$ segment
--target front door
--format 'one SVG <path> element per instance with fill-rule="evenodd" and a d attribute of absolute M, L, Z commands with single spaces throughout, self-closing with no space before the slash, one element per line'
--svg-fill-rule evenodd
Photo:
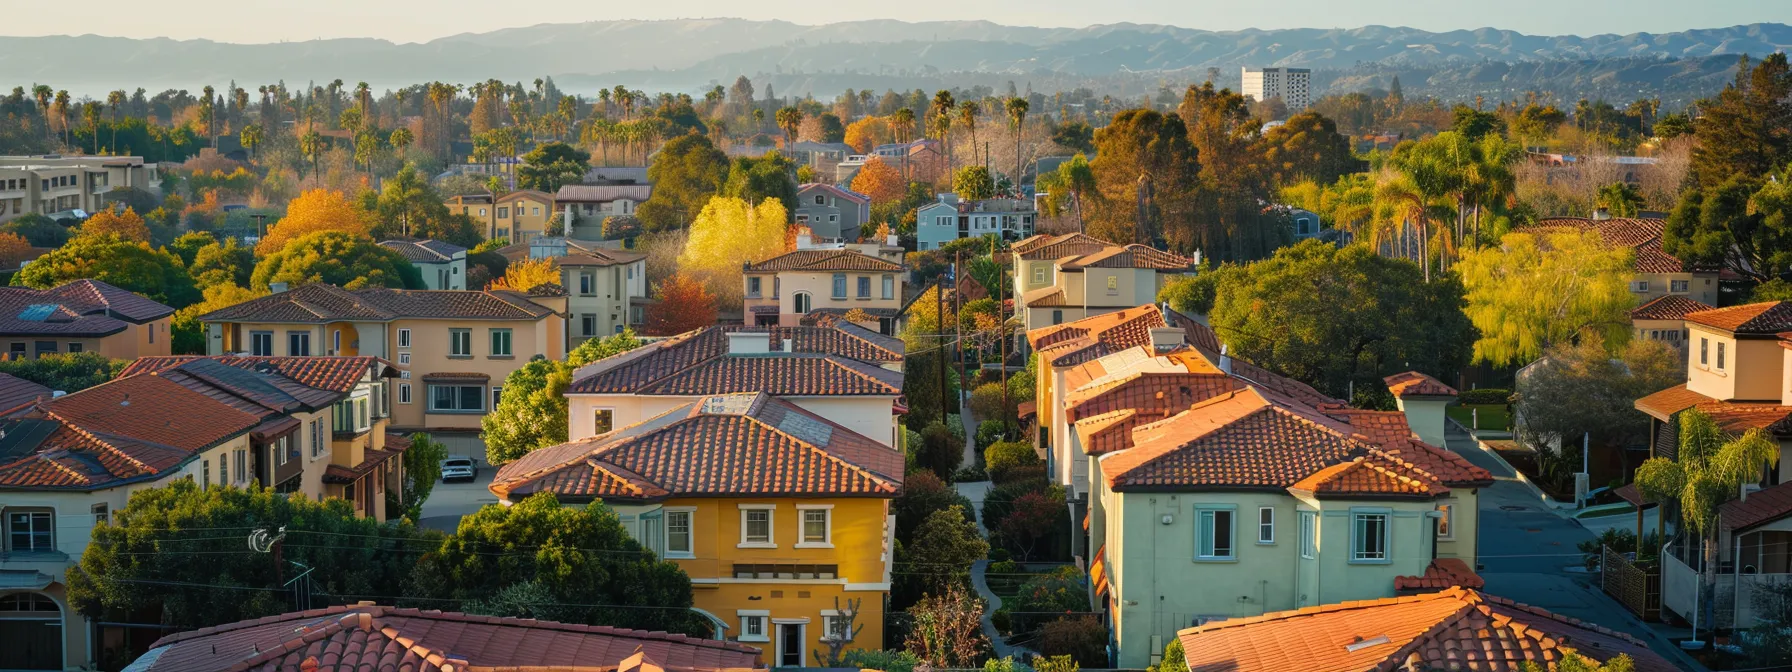
<path fill-rule="evenodd" d="M 784 667 L 800 667 L 803 663 L 803 625 L 799 623 L 778 623 L 778 659 L 777 666 Z"/>

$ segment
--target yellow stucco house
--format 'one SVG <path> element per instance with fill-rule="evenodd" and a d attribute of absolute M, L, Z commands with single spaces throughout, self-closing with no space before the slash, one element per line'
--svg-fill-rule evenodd
<path fill-rule="evenodd" d="M 490 193 L 451 197 L 444 204 L 452 214 L 464 214 L 479 225 L 487 239 L 497 238 L 514 242 L 526 242 L 533 236 L 542 234 L 555 213 L 555 200 L 553 195 L 533 190 L 516 190 L 494 198 Z"/>
<path fill-rule="evenodd" d="M 1692 265 L 1666 253 L 1662 248 L 1661 240 L 1666 220 L 1654 218 L 1613 218 L 1602 216 L 1593 218 L 1550 218 L 1540 220 L 1526 230 L 1571 229 L 1597 231 L 1608 246 L 1631 248 L 1633 274 L 1629 287 L 1639 306 L 1662 296 L 1678 296 L 1710 306 L 1717 305 L 1719 269 Z"/>
<path fill-rule="evenodd" d="M 824 637 L 846 638 L 848 648 L 881 649 L 893 554 L 894 518 L 889 505 L 902 486 L 902 453 L 791 403 L 762 392 L 701 397 L 641 422 L 600 435 L 535 451 L 501 469 L 489 488 L 506 505 L 538 492 L 552 492 L 564 504 L 600 500 L 615 508 L 635 539 L 691 576 L 695 608 L 712 620 L 717 636 L 761 648 L 774 667 L 811 665 Z"/>

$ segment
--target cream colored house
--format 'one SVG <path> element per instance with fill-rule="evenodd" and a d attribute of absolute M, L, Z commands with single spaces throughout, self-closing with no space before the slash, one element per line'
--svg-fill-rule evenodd
<path fill-rule="evenodd" d="M 400 253 L 418 269 L 424 281 L 425 289 L 450 290 L 466 290 L 466 248 L 435 240 L 382 240 L 379 245 Z"/>
<path fill-rule="evenodd" d="M 1666 220 L 1649 218 L 1630 219 L 1602 216 L 1593 218 L 1554 218 L 1539 220 L 1532 229 L 1569 228 L 1598 231 L 1607 244 L 1616 247 L 1627 247 L 1633 250 L 1633 277 L 1629 288 L 1639 306 L 1662 296 L 1679 296 L 1710 306 L 1718 305 L 1718 269 L 1698 267 L 1683 262 L 1662 250 L 1660 241 Z"/>
<path fill-rule="evenodd" d="M 766 392 L 887 446 L 898 446 L 898 414 L 906 410 L 901 404 L 903 342 L 847 323 L 830 326 L 768 327 L 711 327 L 650 343 L 634 350 L 591 363 L 577 370 L 566 393 L 569 403 L 569 437 L 575 441 L 643 421 L 701 397 L 723 394 Z"/>
<path fill-rule="evenodd" d="M 743 272 L 744 314 L 751 316 L 749 324 L 795 326 L 803 323 L 805 317 L 817 313 L 844 316 L 861 312 L 864 317 L 858 324 L 885 334 L 896 334 L 898 317 L 903 306 L 905 269 L 899 260 L 899 252 L 888 251 L 889 245 L 878 243 L 815 247 L 799 238 L 799 249 L 756 263 L 746 265 Z"/>
<path fill-rule="evenodd" d="M 1193 260 L 1137 244 L 1118 246 L 1078 233 L 1057 236 L 1039 235 L 1015 243 L 1012 247 L 1015 261 L 1013 294 L 1016 313 L 1022 317 L 1026 329 L 1032 330 L 1155 302 L 1159 289 L 1172 278 L 1192 271 Z"/>
<path fill-rule="evenodd" d="M 1713 307 L 1684 296 L 1670 294 L 1657 297 L 1631 310 L 1629 314 L 1633 329 L 1633 339 L 1659 341 L 1672 347 L 1682 355 L 1686 352 L 1690 334 L 1684 318 L 1690 313 L 1708 310 Z"/>
<path fill-rule="evenodd" d="M 506 240 L 515 243 L 525 243 L 534 236 L 543 234 L 556 212 L 554 195 L 532 190 L 517 190 L 495 197 L 488 193 L 450 197 L 445 203 L 451 214 L 463 214 L 479 225 L 485 238 Z"/>
<path fill-rule="evenodd" d="M 624 181 L 620 183 L 604 184 L 575 184 L 562 186 L 554 197 L 555 211 L 562 214 L 566 233 L 594 239 L 606 217 L 634 217 L 639 207 L 651 197 L 652 184 Z"/>
<path fill-rule="evenodd" d="M 0 603 L 15 605 L 0 622 L 0 669 L 86 669 L 100 652 L 121 642 L 123 632 L 83 620 L 67 603 L 66 572 L 79 559 L 95 527 L 107 524 L 134 492 L 186 478 L 205 487 L 263 485 L 313 498 L 342 497 L 354 502 L 358 512 L 384 520 L 384 492 L 402 485 L 401 443 L 385 444 L 384 408 L 370 403 L 391 372 L 387 365 L 371 357 L 321 359 L 158 357 L 136 360 L 111 382 L 53 399 L 42 399 L 9 412 L 0 428 L 0 562 Z"/>
<path fill-rule="evenodd" d="M 108 206 L 106 194 L 116 188 L 135 188 L 159 193 L 157 164 L 145 162 L 141 157 L 123 156 L 46 156 L 0 156 L 0 224 L 30 213 L 48 215 L 81 211 L 91 214 Z"/>
<path fill-rule="evenodd" d="M 13 287 L 0 288 L 0 339 L 8 359 L 35 358 L 46 354 L 96 352 L 113 359 L 132 359 L 144 356 L 166 355 L 171 352 L 170 324 L 173 308 L 98 280 L 75 280 L 48 290 Z"/>
<path fill-rule="evenodd" d="M 567 348 L 569 352 L 590 338 L 602 338 L 644 323 L 646 306 L 650 304 L 644 253 L 609 247 L 594 242 L 555 237 L 537 237 L 530 242 L 501 248 L 498 252 L 512 262 L 528 259 L 553 259 L 561 270 L 561 284 L 566 289 Z"/>
<path fill-rule="evenodd" d="M 258 356 L 372 356 L 394 363 L 398 378 L 386 393 L 395 430 L 474 434 L 479 430 L 480 420 L 497 402 L 505 376 L 537 356 L 558 360 L 565 358 L 565 298 L 557 287 L 545 286 L 531 292 L 363 289 L 353 291 L 313 283 L 200 316 L 206 327 L 208 351 L 213 354 L 237 353 Z"/>

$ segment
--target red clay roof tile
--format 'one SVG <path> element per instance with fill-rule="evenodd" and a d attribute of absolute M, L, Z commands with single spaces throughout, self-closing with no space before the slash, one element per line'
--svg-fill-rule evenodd
<path fill-rule="evenodd" d="M 1630 311 L 1629 316 L 1632 320 L 1646 319 L 1653 320 L 1680 320 L 1690 313 L 1708 310 L 1711 306 L 1684 296 L 1667 294 L 1655 298 Z"/>
<path fill-rule="evenodd" d="M 1416 397 L 1454 397 L 1459 395 L 1456 389 L 1426 374 L 1416 371 L 1409 371 L 1388 376 L 1384 380 L 1393 396 L 1401 398 Z"/>
<path fill-rule="evenodd" d="M 1758 335 L 1763 334 L 1775 334 L 1792 328 L 1792 302 L 1772 301 L 1704 310 L 1686 313 L 1683 317 L 1687 322 L 1740 334 Z"/>

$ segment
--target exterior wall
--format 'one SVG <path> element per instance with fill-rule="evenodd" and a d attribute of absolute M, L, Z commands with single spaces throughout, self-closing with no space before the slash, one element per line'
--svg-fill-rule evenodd
<path fill-rule="evenodd" d="M 1672 347 L 1677 351 L 1684 354 L 1687 348 L 1688 332 L 1685 321 L 1679 320 L 1632 319 L 1633 338 L 1637 340 L 1653 340 L 1662 342 Z"/>
<path fill-rule="evenodd" d="M 568 349 L 575 348 L 589 338 L 610 336 L 638 323 L 631 309 L 635 300 L 647 296 L 644 260 L 613 266 L 562 266 L 562 281 L 567 293 L 567 315 Z M 581 277 L 590 273 L 593 291 L 584 292 Z M 590 334 L 586 333 L 586 326 L 590 326 Z"/>
<path fill-rule="evenodd" d="M 1463 559 L 1470 567 L 1475 567 L 1478 559 L 1478 489 L 1456 489 L 1446 498 L 1437 502 L 1439 507 L 1448 506 L 1449 534 L 1437 536 L 1436 543 L 1438 557 Z"/>
<path fill-rule="evenodd" d="M 839 239 L 849 242 L 855 241 L 862 235 L 861 226 L 869 217 L 869 204 L 838 197 L 829 189 L 812 187 L 799 190 L 797 196 L 798 204 L 794 213 L 798 223 L 809 226 L 815 236 L 830 239 Z"/>
<path fill-rule="evenodd" d="M 0 224 L 28 213 L 48 214 L 77 209 L 93 212 L 102 209 L 108 202 L 105 194 L 115 188 L 135 187 L 158 193 L 154 164 L 146 164 L 136 157 L 84 157 L 48 158 L 34 156 L 0 157 Z M 67 184 L 47 186 L 45 180 L 56 181 L 59 177 Z"/>
<path fill-rule="evenodd" d="M 1445 446 L 1446 421 L 1445 408 L 1450 402 L 1451 398 L 1396 398 L 1398 408 L 1404 413 L 1408 425 L 1421 441 L 1440 447 Z"/>
<path fill-rule="evenodd" d="M 1664 295 L 1673 294 L 1687 297 L 1710 306 L 1717 306 L 1718 292 L 1717 273 L 1636 273 L 1632 279 L 1631 292 L 1637 298 L 1637 306 Z M 1674 282 L 1684 282 L 1684 288 L 1676 289 Z"/>
<path fill-rule="evenodd" d="M 1731 334 L 1688 322 L 1688 390 L 1716 399 L 1725 400 L 1779 400 L 1784 396 L 1779 369 L 1761 367 L 1764 363 L 1782 360 L 1784 356 L 1776 339 L 1747 338 L 1739 339 Z M 1719 347 L 1724 350 L 1723 365 L 1719 366 Z"/>
<path fill-rule="evenodd" d="M 938 248 L 945 243 L 958 238 L 957 213 L 955 206 L 937 202 L 917 209 L 916 237 L 918 249 L 924 251 Z M 949 224 L 939 224 L 939 218 L 949 217 Z"/>
<path fill-rule="evenodd" d="M 492 388 L 502 386 L 505 377 L 537 355 L 556 360 L 565 358 L 564 320 L 556 314 L 540 320 L 453 320 L 410 318 L 400 319 L 385 326 L 385 340 L 399 346 L 398 329 L 410 329 L 409 347 L 395 347 L 400 378 L 393 386 L 392 423 L 394 427 L 409 429 L 443 429 L 476 430 L 480 427 L 480 418 L 492 409 Z M 430 382 L 425 381 L 431 374 L 483 374 L 485 381 L 456 382 L 451 384 L 478 385 L 485 388 L 483 408 L 476 412 L 450 412 L 428 411 Z M 451 356 L 450 334 L 452 329 L 468 329 L 471 333 L 471 355 Z M 511 355 L 490 355 L 492 329 L 511 329 Z M 404 402 L 398 387 L 411 385 L 411 402 Z"/>
<path fill-rule="evenodd" d="M 466 262 L 464 256 L 458 256 L 451 261 L 437 263 L 413 262 L 423 277 L 425 288 L 433 290 L 466 290 Z"/>
<path fill-rule="evenodd" d="M 142 324 L 128 324 L 123 331 L 101 337 L 69 337 L 52 334 L 44 335 L 31 335 L 23 334 L 0 336 L 0 352 L 21 353 L 23 357 L 34 358 L 40 353 L 39 343 L 54 343 L 54 353 L 69 353 L 71 344 L 77 344 L 83 352 L 97 352 L 109 358 L 130 360 L 145 356 L 167 355 L 171 353 L 169 324 L 172 318 L 163 318 Z"/>
<path fill-rule="evenodd" d="M 536 198 L 530 195 L 520 195 L 508 200 L 500 199 L 494 209 L 494 224 L 497 230 L 489 237 L 505 238 L 515 243 L 526 242 L 532 237 L 545 231 L 548 222 L 554 217 L 555 208 L 552 200 Z"/>
<path fill-rule="evenodd" d="M 1135 304 L 1131 306 L 1087 307 L 1074 305 L 1068 306 L 1027 307 L 1024 313 L 1025 329 L 1031 330 L 1123 310 L 1141 305 Z"/>
<path fill-rule="evenodd" d="M 810 298 L 810 310 L 825 309 L 849 310 L 854 308 L 899 310 L 902 306 L 904 273 L 858 272 L 787 272 L 755 273 L 748 276 L 761 278 L 761 291 L 756 295 L 746 291 L 748 279 L 743 278 L 744 306 L 750 314 L 753 306 L 778 305 L 779 324 L 783 326 L 799 326 L 805 313 L 797 310 L 797 294 L 807 293 Z M 847 283 L 847 295 L 843 299 L 833 296 L 833 283 L 835 275 L 845 275 Z M 858 296 L 860 278 L 870 278 L 870 295 Z M 891 278 L 891 293 L 886 297 L 883 292 L 883 280 L 886 276 Z"/>
<path fill-rule="evenodd" d="M 669 396 L 567 394 L 569 409 L 568 436 L 573 441 L 596 436 L 596 410 L 605 409 L 611 411 L 612 429 L 632 425 L 693 401 L 699 397 Z M 785 400 L 871 439 L 892 447 L 897 445 L 897 418 L 892 412 L 894 396 L 838 396 L 834 397 L 780 397 Z"/>

